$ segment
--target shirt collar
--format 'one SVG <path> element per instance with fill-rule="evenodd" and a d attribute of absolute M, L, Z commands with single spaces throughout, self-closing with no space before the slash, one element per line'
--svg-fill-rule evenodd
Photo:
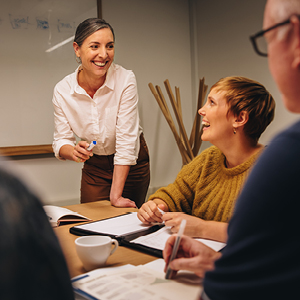
<path fill-rule="evenodd" d="M 71 76 L 72 77 L 71 80 L 71 89 L 70 93 L 73 94 L 76 92 L 77 93 L 81 93 L 80 90 L 81 89 L 82 89 L 79 85 L 77 79 L 78 74 L 81 67 L 81 65 L 79 65 L 75 71 Z"/>
<path fill-rule="evenodd" d="M 106 79 L 104 83 L 100 88 L 102 88 L 105 86 L 107 86 L 110 90 L 114 90 L 114 81 L 113 76 L 115 68 L 115 64 L 113 62 L 107 72 Z M 78 66 L 74 73 L 72 75 L 72 79 L 71 94 L 74 94 L 75 92 L 81 94 L 82 92 L 82 88 L 79 86 L 77 78 L 78 76 L 79 71 L 81 67 L 81 66 L 82 65 Z"/>
<path fill-rule="evenodd" d="M 107 86 L 109 89 L 114 90 L 114 83 L 113 74 L 115 69 L 115 65 L 113 62 L 107 72 L 106 79 L 103 85 L 103 86 Z"/>

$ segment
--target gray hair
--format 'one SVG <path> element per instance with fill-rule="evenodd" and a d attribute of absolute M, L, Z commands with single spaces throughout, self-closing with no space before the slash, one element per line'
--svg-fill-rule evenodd
<path fill-rule="evenodd" d="M 281 22 L 290 17 L 294 14 L 296 14 L 300 15 L 300 0 L 273 0 L 271 8 L 270 6 L 271 15 L 275 22 Z"/>
<path fill-rule="evenodd" d="M 293 15 L 300 15 L 300 0 L 268 0 L 271 4 L 271 5 L 267 4 L 269 5 L 269 9 L 270 15 L 274 23 L 282 22 Z M 283 40 L 285 37 L 290 28 L 291 27 L 283 26 L 277 29 L 277 36 L 278 40 Z"/>
<path fill-rule="evenodd" d="M 74 41 L 74 43 L 75 41 L 80 48 L 86 38 L 95 32 L 103 28 L 107 28 L 111 30 L 113 37 L 113 38 L 115 42 L 115 37 L 113 29 L 110 24 L 105 21 L 105 20 L 97 18 L 89 18 L 79 24 L 76 30 Z"/>

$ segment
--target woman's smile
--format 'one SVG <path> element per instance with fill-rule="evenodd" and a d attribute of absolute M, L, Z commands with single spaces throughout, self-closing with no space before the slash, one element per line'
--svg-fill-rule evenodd
<path fill-rule="evenodd" d="M 81 47 L 75 44 L 74 47 L 77 56 L 81 58 L 82 66 L 83 70 L 90 76 L 105 77 L 108 70 L 114 59 L 114 42 L 113 35 L 110 29 L 106 28 L 102 28 L 95 32 L 85 39 Z"/>
<path fill-rule="evenodd" d="M 210 123 L 208 121 L 204 120 L 202 120 L 203 130 L 207 130 L 210 126 Z"/>
<path fill-rule="evenodd" d="M 99 67 L 104 67 L 108 62 L 108 60 L 104 62 L 93 61 L 94 64 Z"/>
<path fill-rule="evenodd" d="M 227 103 L 223 92 L 216 93 L 213 89 L 209 94 L 207 100 L 206 104 L 199 110 L 199 114 L 203 117 L 202 123 L 203 127 L 203 133 L 201 137 L 202 141 L 208 141 L 215 145 L 220 145 L 223 141 L 227 141 L 232 134 L 232 127 L 233 117 L 232 113 L 228 113 L 229 107 Z"/>

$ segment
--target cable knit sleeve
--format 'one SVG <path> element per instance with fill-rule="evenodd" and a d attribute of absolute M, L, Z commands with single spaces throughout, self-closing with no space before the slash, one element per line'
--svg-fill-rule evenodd
<path fill-rule="evenodd" d="M 158 189 L 154 194 L 149 197 L 148 201 L 158 198 L 166 202 L 168 206 L 170 211 L 176 211 L 185 212 L 192 215 L 193 204 L 195 195 L 195 191 L 197 183 L 201 175 L 203 164 L 207 155 L 209 149 L 206 149 L 199 155 L 195 158 L 188 164 L 183 167 L 178 174 L 174 182 L 165 187 Z"/>

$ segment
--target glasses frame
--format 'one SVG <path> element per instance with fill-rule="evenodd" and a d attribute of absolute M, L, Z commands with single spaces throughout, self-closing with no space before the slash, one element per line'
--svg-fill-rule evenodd
<path fill-rule="evenodd" d="M 265 33 L 270 31 L 283 25 L 288 24 L 291 22 L 291 17 L 288 18 L 288 19 L 282 22 L 276 24 L 264 30 L 262 30 L 255 34 L 251 36 L 250 35 L 250 39 L 254 48 L 255 51 L 258 55 L 266 57 L 269 55 L 265 53 L 260 51 L 258 48 L 257 44 L 256 39 L 264 35 Z M 300 16 L 296 16 L 299 18 L 300 20 Z"/>

